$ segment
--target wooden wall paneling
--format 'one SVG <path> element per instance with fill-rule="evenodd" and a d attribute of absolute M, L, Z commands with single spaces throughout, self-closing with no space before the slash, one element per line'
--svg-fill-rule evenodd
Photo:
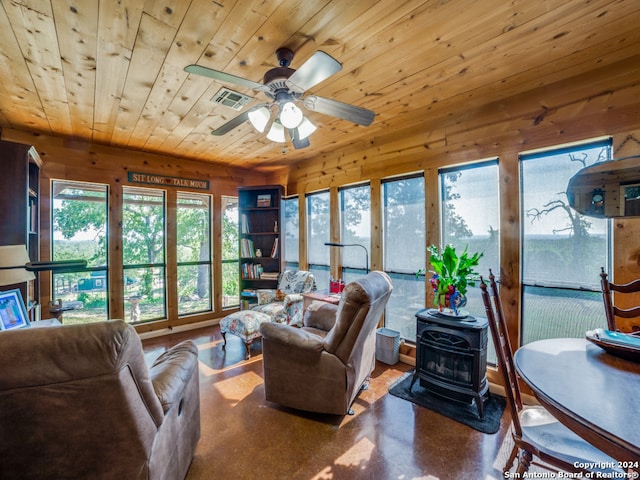
<path fill-rule="evenodd" d="M 177 225 L 176 221 L 177 207 L 177 193 L 176 189 L 166 189 L 166 207 L 165 220 L 166 224 L 165 253 L 165 285 L 167 316 L 170 326 L 172 320 L 178 320 L 178 308 L 179 304 L 177 283 L 178 279 L 177 268 Z"/>
<path fill-rule="evenodd" d="M 640 235 L 640 216 L 630 218 L 615 218 L 611 220 L 613 233 L 613 267 L 609 274 L 611 281 L 618 283 L 627 283 L 640 278 L 640 246 L 638 242 Z M 640 129 L 623 134 L 613 135 L 613 152 L 614 158 L 620 158 L 632 155 L 640 155 Z M 614 293 L 614 303 L 623 308 L 629 308 L 640 304 L 640 294 L 622 294 Z M 623 331 L 631 331 L 631 325 L 637 324 L 631 319 L 616 318 L 617 323 Z"/>
<path fill-rule="evenodd" d="M 108 194 L 108 259 L 109 265 L 108 269 L 109 281 L 109 317 L 119 319 L 127 319 L 124 308 L 123 260 L 122 253 L 123 244 L 122 239 L 122 221 L 123 199 L 122 184 L 119 182 L 110 181 Z"/>
<path fill-rule="evenodd" d="M 304 270 L 308 270 L 309 267 L 307 249 L 308 251 L 307 226 L 308 219 L 307 212 L 306 197 L 304 193 L 298 193 L 299 203 L 299 208 L 298 212 L 299 216 L 299 269 Z"/>
<path fill-rule="evenodd" d="M 425 242 L 424 249 L 431 245 L 441 246 L 441 239 L 442 235 L 440 225 L 441 208 L 440 207 L 440 185 L 438 168 L 433 167 L 424 170 L 425 198 Z M 425 274 L 425 307 L 433 305 L 434 297 L 434 293 L 428 280 L 429 274 Z M 430 270 L 429 256 L 427 252 L 425 269 Z"/>
<path fill-rule="evenodd" d="M 518 154 L 516 151 L 503 151 L 499 158 L 498 169 L 499 174 L 500 238 L 500 272 L 494 272 L 500 281 L 500 294 L 511 342 L 515 346 L 520 345 L 521 331 L 521 300 L 522 296 L 521 275 L 521 230 L 520 205 L 520 180 Z M 481 273 L 488 276 L 488 272 Z"/>
<path fill-rule="evenodd" d="M 369 183 L 370 187 L 370 226 L 371 238 L 370 242 L 371 266 L 371 270 L 383 270 L 383 252 L 382 248 L 383 242 L 383 234 L 382 230 L 383 220 L 383 204 L 381 183 L 381 179 L 379 178 L 372 178 Z"/>
<path fill-rule="evenodd" d="M 341 223 L 340 198 L 339 191 L 337 186 L 334 186 L 329 189 L 330 205 L 330 241 L 339 243 L 342 242 L 341 233 Z M 342 278 L 342 267 L 343 249 L 338 247 L 330 247 L 324 247 L 330 249 L 330 274 L 334 279 L 338 279 Z"/>
<path fill-rule="evenodd" d="M 41 174 L 39 186 L 39 213 L 38 211 L 40 225 L 39 232 L 40 261 L 51 261 L 51 242 L 52 238 L 51 221 L 51 181 Z M 49 301 L 55 301 L 51 294 L 53 290 L 52 281 L 52 274 L 48 271 L 43 271 L 36 274 L 39 278 L 40 288 L 39 287 L 41 310 L 41 319 L 53 318 L 53 316 L 49 311 Z"/>
<path fill-rule="evenodd" d="M 222 252 L 222 222 L 223 210 L 226 206 L 224 201 L 221 195 L 213 195 L 211 199 L 212 216 L 211 214 L 212 245 L 210 246 L 213 263 L 211 273 L 211 281 L 213 308 L 215 312 L 222 312 L 223 306 L 223 284 L 222 279 L 223 271 L 221 261 L 223 257 Z"/>

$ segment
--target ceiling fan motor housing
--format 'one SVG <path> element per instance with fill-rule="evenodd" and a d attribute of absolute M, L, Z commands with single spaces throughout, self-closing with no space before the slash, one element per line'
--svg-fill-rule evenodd
<path fill-rule="evenodd" d="M 275 94 L 279 90 L 284 89 L 289 90 L 285 82 L 296 70 L 286 67 L 276 67 L 266 72 L 263 78 L 263 83 Z"/>

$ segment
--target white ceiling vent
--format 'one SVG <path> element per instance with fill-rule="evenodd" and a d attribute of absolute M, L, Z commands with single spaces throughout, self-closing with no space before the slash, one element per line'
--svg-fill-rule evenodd
<path fill-rule="evenodd" d="M 237 111 L 241 110 L 245 106 L 253 99 L 250 97 L 223 87 L 217 93 L 211 100 L 215 102 L 230 108 Z"/>

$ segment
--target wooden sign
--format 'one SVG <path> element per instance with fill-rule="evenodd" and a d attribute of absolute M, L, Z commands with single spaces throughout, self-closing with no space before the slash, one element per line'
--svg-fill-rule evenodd
<path fill-rule="evenodd" d="M 128 181 L 131 183 L 138 183 L 158 185 L 174 187 L 183 187 L 204 190 L 209 190 L 209 180 L 203 180 L 193 179 L 174 177 L 136 172 L 128 172 Z"/>

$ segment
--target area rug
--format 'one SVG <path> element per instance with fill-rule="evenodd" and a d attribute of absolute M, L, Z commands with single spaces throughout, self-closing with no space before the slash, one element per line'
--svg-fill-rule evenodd
<path fill-rule="evenodd" d="M 431 394 L 416 381 L 411 391 L 409 389 L 412 378 L 412 372 L 408 372 L 389 388 L 389 393 L 395 396 L 429 409 L 484 433 L 493 434 L 499 430 L 500 422 L 506 403 L 504 398 L 491 394 L 484 404 L 484 414 L 482 419 L 479 418 L 475 403 L 467 404 L 445 399 L 439 396 Z"/>

